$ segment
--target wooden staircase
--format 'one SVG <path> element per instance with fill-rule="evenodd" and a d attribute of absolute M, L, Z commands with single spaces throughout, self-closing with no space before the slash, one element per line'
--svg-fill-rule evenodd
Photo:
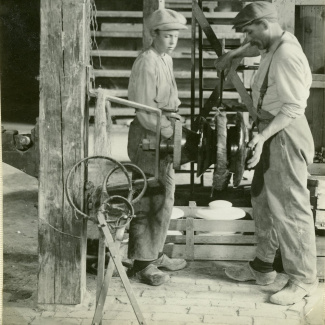
<path fill-rule="evenodd" d="M 95 87 L 110 89 L 113 96 L 127 98 L 127 90 L 130 73 L 134 61 L 142 49 L 142 11 L 129 11 L 127 5 L 121 5 L 125 10 L 97 10 L 96 17 L 98 28 L 92 31 L 93 43 L 94 45 L 91 54 L 94 69 Z M 180 32 L 178 44 L 173 56 L 175 76 L 181 101 L 180 114 L 189 120 L 191 95 L 190 89 L 191 75 L 191 0 L 184 0 L 170 1 L 165 2 L 166 7 L 180 12 L 187 18 L 188 29 Z M 244 34 L 235 32 L 232 28 L 232 20 L 236 15 L 237 11 L 218 11 L 218 3 L 214 1 L 203 1 L 203 10 L 214 31 L 226 50 L 239 46 L 244 38 Z M 209 90 L 204 92 L 204 100 L 209 97 L 216 84 L 217 73 L 214 67 L 214 61 L 217 57 L 215 53 L 210 47 L 204 36 L 204 49 L 203 53 L 204 69 L 204 87 Z M 134 115 L 134 109 L 123 107 L 113 106 L 113 114 L 115 123 L 128 123 Z M 230 105 L 240 104 L 240 97 L 235 89 L 227 89 L 223 94 L 224 102 Z M 196 93 L 194 97 L 198 98 L 199 84 L 198 70 L 196 76 Z M 199 112 L 199 104 L 197 99 L 195 114 Z M 90 113 L 92 115 L 94 105 L 92 101 Z M 243 73 L 241 77 L 245 80 Z M 222 5 L 226 2 L 219 2 Z"/>

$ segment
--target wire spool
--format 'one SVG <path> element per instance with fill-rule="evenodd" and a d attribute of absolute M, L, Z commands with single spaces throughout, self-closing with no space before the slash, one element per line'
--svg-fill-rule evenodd
<path fill-rule="evenodd" d="M 121 163 L 112 158 L 104 156 L 92 156 L 83 159 L 76 163 L 71 169 L 68 174 L 65 186 L 66 188 L 66 193 L 68 201 L 74 210 L 76 215 L 80 215 L 84 218 L 89 219 L 97 223 L 97 219 L 88 215 L 78 206 L 73 198 L 73 179 L 78 170 L 84 165 L 88 166 L 89 161 L 94 160 L 99 160 L 112 162 L 115 166 L 107 174 L 104 178 L 99 195 L 101 203 L 99 209 L 104 214 L 111 231 L 128 224 L 134 216 L 134 210 L 132 204 L 138 202 L 144 194 L 147 188 L 147 180 L 142 170 L 138 167 L 130 163 L 121 164 Z M 128 191 L 127 198 L 117 195 L 109 196 L 107 190 L 108 179 L 118 170 L 122 171 L 127 181 L 125 188 Z M 133 197 L 134 193 L 131 180 L 126 168 L 135 169 L 140 174 L 143 179 L 143 184 L 141 192 L 134 199 Z M 92 183 L 87 181 L 85 190 L 91 190 L 89 183 Z M 93 187 L 93 191 L 98 190 Z"/>
<path fill-rule="evenodd" d="M 71 205 L 75 212 L 76 218 L 77 216 L 78 219 L 77 214 L 82 216 L 82 217 L 87 219 L 91 219 L 91 217 L 82 211 L 80 206 L 79 205 L 78 207 L 76 202 L 74 202 L 73 195 L 73 179 L 78 169 L 82 167 L 82 165 L 86 165 L 87 168 L 89 161 L 94 160 L 99 160 L 111 162 L 119 167 L 124 174 L 127 179 L 128 183 L 128 190 L 132 192 L 132 186 L 130 178 L 125 167 L 119 162 L 112 158 L 104 156 L 90 156 L 92 157 L 87 157 L 77 162 L 70 170 L 67 176 L 66 183 L 65 182 L 66 194 L 67 198 L 70 205 Z"/>
<path fill-rule="evenodd" d="M 134 189 L 130 190 L 128 194 L 128 200 L 133 204 L 137 203 L 143 196 L 147 188 L 147 181 L 146 177 L 144 173 L 139 167 L 134 164 L 130 163 L 123 163 L 124 167 L 132 170 L 133 169 L 137 171 L 141 176 L 143 180 L 143 186 L 141 192 L 135 197 L 137 198 L 133 198 L 134 193 L 135 193 Z M 106 194 L 108 198 L 108 181 L 112 174 L 121 168 L 117 166 L 108 173 L 105 178 L 102 187 L 102 193 Z"/>

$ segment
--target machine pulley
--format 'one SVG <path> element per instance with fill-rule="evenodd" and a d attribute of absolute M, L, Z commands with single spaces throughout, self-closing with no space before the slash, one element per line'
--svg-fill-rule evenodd
<path fill-rule="evenodd" d="M 197 133 L 184 127 L 183 127 L 180 121 L 176 120 L 174 124 L 174 134 L 173 138 L 161 141 L 159 146 L 160 150 L 160 158 L 167 154 L 172 154 L 173 158 L 174 168 L 179 170 L 181 165 L 191 162 L 197 162 L 197 177 L 200 177 L 211 165 L 215 165 L 214 173 L 219 174 L 224 173 L 227 169 L 227 175 L 233 175 L 233 183 L 234 187 L 239 186 L 245 169 L 246 159 L 250 149 L 246 146 L 250 139 L 250 135 L 246 126 L 241 112 L 229 113 L 223 113 L 225 121 L 224 123 L 218 123 L 221 117 L 216 116 L 212 123 L 210 123 L 200 115 L 195 122 L 198 127 Z M 142 150 L 154 150 L 155 145 L 142 145 Z M 226 186 L 228 185 L 230 176 L 226 181 L 227 176 L 220 179 L 220 182 L 226 182 Z M 215 189 L 225 189 L 225 185 L 219 186 L 217 183 Z M 224 170 L 219 166 L 224 166 Z"/>

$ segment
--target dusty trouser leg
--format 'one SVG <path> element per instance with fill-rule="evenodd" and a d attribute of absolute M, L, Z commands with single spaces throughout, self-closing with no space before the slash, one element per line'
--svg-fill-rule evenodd
<path fill-rule="evenodd" d="M 255 170 L 254 176 L 251 189 L 252 189 L 253 218 L 255 219 L 255 230 L 257 238 L 257 256 L 255 260 L 244 265 L 238 266 L 237 265 L 231 266 L 225 269 L 226 275 L 230 278 L 237 281 L 250 281 L 255 280 L 256 284 L 261 285 L 268 285 L 274 282 L 276 274 L 272 266 L 276 251 L 279 246 L 276 233 L 273 226 L 273 217 L 268 205 L 263 175 L 263 162 L 260 161 Z"/>
<path fill-rule="evenodd" d="M 251 192 L 251 199 L 253 210 L 253 218 L 255 221 L 255 233 L 257 237 L 257 243 L 256 257 L 260 260 L 266 263 L 273 263 L 275 256 L 277 248 L 278 250 L 279 245 L 276 232 L 273 223 L 273 216 L 268 204 L 268 202 L 264 181 L 263 155 L 262 157 L 262 159 L 256 167 L 252 183 Z M 264 148 L 263 154 L 267 153 L 266 152 L 266 146 Z"/>
<path fill-rule="evenodd" d="M 135 210 L 137 217 L 133 219 L 130 225 L 130 230 L 128 256 L 131 259 L 143 261 L 151 261 L 157 259 L 159 253 L 163 250 L 173 206 L 174 204 L 174 194 L 175 190 L 174 179 L 174 170 L 170 162 L 161 163 L 160 170 L 160 179 L 162 186 L 154 188 L 148 188 L 146 194 L 135 206 Z"/>
<path fill-rule="evenodd" d="M 265 189 L 268 204 L 273 216 L 273 225 L 277 235 L 281 250 L 284 269 L 292 281 L 305 284 L 314 283 L 316 278 L 316 253 L 315 234 L 313 218 L 309 200 L 309 192 L 307 188 L 307 165 L 312 162 L 314 145 L 310 131 L 305 116 L 297 118 L 287 127 L 274 136 L 269 143 L 269 156 L 263 156 Z M 258 243 L 258 251 L 261 250 Z"/>

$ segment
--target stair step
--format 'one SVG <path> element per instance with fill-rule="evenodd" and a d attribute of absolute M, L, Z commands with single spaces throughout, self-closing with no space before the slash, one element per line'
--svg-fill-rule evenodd
<path fill-rule="evenodd" d="M 142 38 L 142 30 L 140 31 L 128 30 L 130 31 L 124 30 L 126 31 L 116 31 L 113 30 L 109 31 L 92 31 L 91 34 L 94 37 L 101 37 L 122 38 Z M 216 33 L 216 35 L 219 40 L 224 39 L 237 39 L 244 40 L 245 36 L 243 33 Z M 191 39 L 191 35 L 190 33 L 186 31 L 182 31 L 180 35 L 179 39 Z M 203 35 L 203 39 L 206 39 L 205 35 Z M 198 36 L 198 32 L 196 36 L 197 38 Z"/>
<path fill-rule="evenodd" d="M 103 70 L 95 69 L 94 68 L 93 73 L 95 77 L 100 77 L 121 78 L 129 78 L 132 71 L 128 70 Z M 174 71 L 175 78 L 178 79 L 190 79 L 191 77 L 191 73 L 190 71 L 186 71 L 182 70 L 184 71 Z M 204 74 L 204 79 L 217 79 L 217 72 L 216 70 L 214 71 L 205 71 Z M 198 78 L 199 73 L 200 72 L 196 71 L 196 78 Z"/>
<path fill-rule="evenodd" d="M 190 0 L 175 0 L 171 1 L 167 1 L 165 2 L 165 6 L 166 8 L 175 9 L 191 9 L 192 7 L 192 1 Z M 217 1 L 202 1 L 202 7 L 205 8 L 209 8 L 209 10 L 213 10 L 219 6 L 219 2 Z"/>
<path fill-rule="evenodd" d="M 110 95 L 116 97 L 127 98 L 128 94 L 128 90 L 126 89 L 109 89 Z M 241 99 L 240 95 L 237 92 L 225 91 L 223 93 L 223 99 Z M 180 90 L 182 91 L 178 91 L 178 97 L 181 99 L 190 99 L 191 97 L 191 92 L 189 91 L 184 91 Z M 204 99 L 208 99 L 213 91 L 207 91 L 203 93 L 203 97 Z M 199 97 L 199 91 L 195 91 L 195 98 L 198 99 Z"/>
<path fill-rule="evenodd" d="M 122 57 L 135 58 L 142 52 L 140 51 L 135 51 L 119 50 L 113 51 L 115 50 L 92 50 L 90 54 L 94 57 Z M 176 51 L 171 54 L 173 55 L 171 55 L 173 59 L 191 59 L 191 53 L 189 52 L 177 52 L 177 49 Z M 213 52 L 211 53 L 203 52 L 203 58 L 206 59 L 216 59 L 217 55 Z M 198 58 L 198 51 L 196 54 L 196 58 Z"/>
<path fill-rule="evenodd" d="M 101 23 L 101 31 L 92 31 L 92 36 L 101 37 L 108 37 L 117 38 L 115 37 L 124 38 L 142 38 L 143 34 L 143 24 L 134 24 L 112 23 Z M 244 39 L 245 35 L 244 33 L 237 33 L 233 30 L 231 26 L 219 25 L 213 25 L 212 28 L 218 39 Z M 180 32 L 179 39 L 191 39 L 191 27 L 192 26 L 188 25 L 188 29 Z M 203 35 L 203 39 L 205 39 L 205 35 Z M 197 38 L 198 36 L 198 30 L 197 32 Z"/>
<path fill-rule="evenodd" d="M 96 16 L 97 18 L 101 17 L 102 18 L 143 18 L 143 12 L 141 11 L 97 11 Z M 226 20 L 231 20 L 237 16 L 238 12 L 204 12 L 204 16 L 208 19 L 219 20 L 225 21 Z M 192 12 L 179 12 L 186 18 L 192 18 Z"/>

